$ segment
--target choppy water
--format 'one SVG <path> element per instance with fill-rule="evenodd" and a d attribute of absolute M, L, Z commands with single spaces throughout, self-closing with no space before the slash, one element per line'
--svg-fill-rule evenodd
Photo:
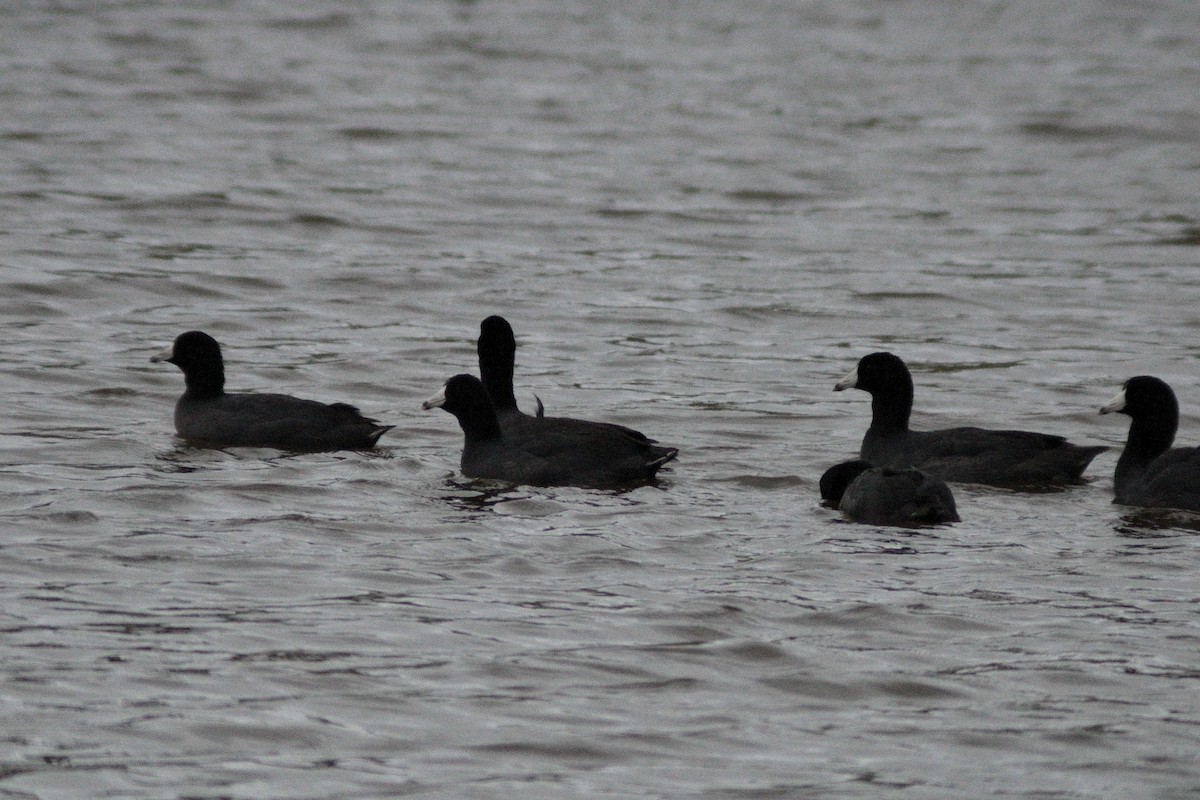
<path fill-rule="evenodd" d="M 1194 520 L 1133 514 L 1111 504 L 1111 475 L 1127 423 L 1095 412 L 1131 374 L 1155 373 L 1174 385 L 1184 409 L 1180 440 L 1200 444 L 1200 146 L 1200 12 L 1193 3 L 1055 2 L 364 2 L 27 3 L 8 9 L 0 33 L 0 390 L 6 419 L 0 439 L 0 797 L 465 798 L 1188 798 L 1200 795 L 1200 560 Z M 860 355 L 885 347 L 907 358 L 917 378 L 916 425 L 1017 425 L 1115 446 L 1090 469 L 1090 484 L 1043 496 L 959 487 L 960 525 L 916 534 L 844 524 L 815 502 L 820 471 L 855 452 L 870 415 L 865 394 L 830 391 Z M 472 369 L 479 320 L 504 313 L 517 329 L 519 399 L 565 414 L 629 423 L 682 450 L 662 486 L 618 494 L 568 489 L 487 491 L 455 477 L 460 435 L 451 417 L 418 408 L 449 374 Z M 307 455 L 190 449 L 174 440 L 170 418 L 181 375 L 148 357 L 190 327 L 225 342 L 230 387 L 351 401 L 397 427 L 376 453 Z"/>

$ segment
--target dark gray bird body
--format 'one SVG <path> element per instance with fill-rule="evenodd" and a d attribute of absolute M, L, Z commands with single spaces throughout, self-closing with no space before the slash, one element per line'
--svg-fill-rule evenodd
<path fill-rule="evenodd" d="M 177 337 L 171 348 L 153 357 L 150 361 L 174 363 L 184 373 L 186 389 L 175 405 L 174 419 L 177 435 L 194 443 L 215 447 L 265 447 L 298 451 L 324 451 L 373 448 L 383 433 L 392 428 L 365 417 L 353 406 L 343 403 L 327 404 L 280 394 L 225 393 L 223 363 L 219 344 L 210 335 L 197 331 L 190 331 Z"/>

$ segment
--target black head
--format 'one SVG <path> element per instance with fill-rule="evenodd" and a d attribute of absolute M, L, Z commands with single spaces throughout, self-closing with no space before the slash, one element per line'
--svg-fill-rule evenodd
<path fill-rule="evenodd" d="M 223 361 L 220 346 L 216 340 L 207 334 L 199 331 L 190 331 L 178 336 L 171 347 L 152 357 L 150 362 L 166 362 L 174 364 L 183 371 L 189 391 L 196 393 L 221 393 L 224 384 Z"/>
<path fill-rule="evenodd" d="M 1101 414 L 1117 412 L 1126 414 L 1136 419 L 1178 418 L 1178 405 L 1176 397 L 1169 385 L 1160 379 L 1150 376 L 1137 376 L 1127 380 L 1123 386 L 1122 391 L 1107 404 L 1100 409 Z"/>
<path fill-rule="evenodd" d="M 200 331 L 190 331 L 178 336 L 171 347 L 159 354 L 152 357 L 150 362 L 164 362 L 173 363 L 186 372 L 190 366 L 203 365 L 222 361 L 220 346 L 216 340 L 207 334 Z"/>
<path fill-rule="evenodd" d="M 898 388 L 906 387 L 911 394 L 912 381 L 910 372 L 904 362 L 897 356 L 889 352 L 876 352 L 861 358 L 854 370 L 835 385 L 835 392 L 850 388 L 857 388 L 871 393 L 893 391 Z"/>
<path fill-rule="evenodd" d="M 907 430 L 913 402 L 913 385 L 911 375 L 907 367 L 900 358 L 888 352 L 876 352 L 861 358 L 855 369 L 835 385 L 834 390 L 841 391 L 850 388 L 857 388 L 868 392 L 872 399 L 872 431 L 894 434 Z"/>
<path fill-rule="evenodd" d="M 478 354 L 482 360 L 487 352 L 505 355 L 511 359 L 516 349 L 515 336 L 511 325 L 502 316 L 494 315 L 484 319 L 480 326 L 480 335 L 477 345 Z"/>
<path fill-rule="evenodd" d="M 862 473 L 872 468 L 871 463 L 860 458 L 835 465 L 827 470 L 822 476 L 819 483 L 821 497 L 831 508 L 837 508 L 847 487 Z"/>
<path fill-rule="evenodd" d="M 438 393 L 421 404 L 425 410 L 439 407 L 455 416 L 466 434 L 471 438 L 487 438 L 499 435 L 500 429 L 495 410 L 483 384 L 479 379 L 467 374 L 460 374 L 449 379 Z"/>

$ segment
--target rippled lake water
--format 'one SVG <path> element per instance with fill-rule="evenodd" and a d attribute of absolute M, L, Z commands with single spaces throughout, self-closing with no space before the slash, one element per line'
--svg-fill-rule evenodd
<path fill-rule="evenodd" d="M 1174 385 L 1183 407 L 1180 442 L 1200 444 L 1200 12 L 1192 3 L 1054 2 L 418 2 L 24 3 L 8 10 L 0 42 L 0 367 L 3 371 L 0 508 L 0 797 L 463 798 L 1190 798 L 1200 795 L 1200 556 L 1195 519 L 1112 506 L 1112 472 L 1128 423 L 1095 413 L 1131 374 L 1156 374 Z M 847 524 L 816 502 L 821 470 L 855 453 L 870 416 L 866 394 L 831 390 L 862 354 L 897 351 L 915 371 L 917 427 L 969 424 L 1030 428 L 1110 446 L 1077 488 L 1041 495 L 956 486 L 962 524 L 915 533 Z M 518 398 L 527 408 L 631 424 L 682 451 L 660 485 L 623 493 L 474 485 L 456 474 L 461 436 L 451 416 L 418 407 L 450 374 L 473 370 L 479 320 L 496 312 L 516 327 Z M 351 402 L 396 427 L 375 452 L 305 455 L 186 447 L 174 438 L 170 410 L 183 385 L 178 370 L 148 358 L 193 327 L 225 343 L 229 387 Z"/>

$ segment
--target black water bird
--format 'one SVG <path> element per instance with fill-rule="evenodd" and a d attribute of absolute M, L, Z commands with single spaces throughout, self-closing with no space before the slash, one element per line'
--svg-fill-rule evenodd
<path fill-rule="evenodd" d="M 184 374 L 186 390 L 175 405 L 174 422 L 179 436 L 194 443 L 215 447 L 265 447 L 296 451 L 324 451 L 373 448 L 381 435 L 393 427 L 365 417 L 353 406 L 343 403 L 327 404 L 282 394 L 262 393 L 226 393 L 223 360 L 219 343 L 205 332 L 189 331 L 178 336 L 171 347 L 149 360 L 175 364 Z"/>
<path fill-rule="evenodd" d="M 855 369 L 835 385 L 835 392 L 855 387 L 868 392 L 872 399 L 872 420 L 862 442 L 859 456 L 877 466 L 897 468 L 914 467 L 947 481 L 1030 489 L 1078 482 L 1083 471 L 1096 455 L 1108 449 L 1104 446 L 1078 446 L 1060 436 L 1022 431 L 962 427 L 928 431 L 909 430 L 909 422 L 913 401 L 913 385 L 910 372 L 902 360 L 891 353 L 879 352 L 863 357 Z"/>
<path fill-rule="evenodd" d="M 576 486 L 588 488 L 624 488 L 651 482 L 660 468 L 677 456 L 677 449 L 656 446 L 605 427 L 545 424 L 519 425 L 504 430 L 483 382 L 472 376 L 463 374 L 452 377 L 439 392 L 422 404 L 423 409 L 442 408 L 456 417 L 465 436 L 460 466 L 466 477 L 500 480 L 520 484 L 544 486 Z M 544 421 L 530 418 L 536 424 Z"/>
<path fill-rule="evenodd" d="M 1148 376 L 1137 376 L 1126 381 L 1121 391 L 1107 404 L 1100 409 L 1101 414 L 1118 412 L 1128 415 L 1131 419 L 1126 445 L 1118 461 L 1114 476 L 1114 503 L 1155 508 L 1172 508 L 1200 511 L 1200 447 L 1172 447 L 1179 421 L 1178 401 L 1171 387 L 1159 378 Z"/>
<path fill-rule="evenodd" d="M 820 478 L 821 497 L 829 506 L 840 510 L 847 519 L 868 524 L 904 527 L 916 527 L 949 523 L 960 521 L 953 494 L 947 484 L 937 477 L 913 468 L 898 469 L 875 467 L 865 460 L 858 459 L 831 466 Z"/>

